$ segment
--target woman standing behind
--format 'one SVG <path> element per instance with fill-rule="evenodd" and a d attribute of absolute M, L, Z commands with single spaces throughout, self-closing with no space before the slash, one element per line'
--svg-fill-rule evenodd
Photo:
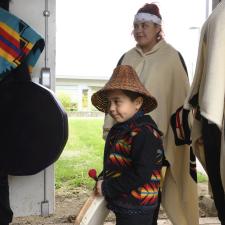
<path fill-rule="evenodd" d="M 190 149 L 188 145 L 176 146 L 172 129 L 170 125 L 170 119 L 173 113 L 183 104 L 189 89 L 189 83 L 185 65 L 182 57 L 179 52 L 166 42 L 161 35 L 162 31 L 161 26 L 162 19 L 157 4 L 146 4 L 140 8 L 135 16 L 133 25 L 134 25 L 133 35 L 137 43 L 137 45 L 124 54 L 118 64 L 130 65 L 135 69 L 141 81 L 145 86 L 147 90 L 151 90 L 151 92 L 156 98 L 158 102 L 158 108 L 150 114 L 156 122 L 159 128 L 163 133 L 163 142 L 165 149 L 165 155 L 169 165 L 166 170 L 163 184 L 162 185 L 162 204 L 169 218 L 174 225 L 195 225 L 199 224 L 198 219 L 198 204 L 196 180 L 190 175 Z M 115 122 L 109 115 L 106 115 L 103 130 L 103 136 L 106 137 L 110 129 Z"/>

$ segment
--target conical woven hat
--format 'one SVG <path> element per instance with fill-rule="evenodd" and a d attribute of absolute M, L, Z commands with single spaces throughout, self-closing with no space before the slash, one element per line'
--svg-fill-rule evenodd
<path fill-rule="evenodd" d="M 114 90 L 126 90 L 134 92 L 139 93 L 143 96 L 143 103 L 142 107 L 145 113 L 147 113 L 153 110 L 157 107 L 157 102 L 155 98 L 148 92 L 144 86 L 140 81 L 136 72 L 131 66 L 127 65 L 120 65 L 114 69 L 113 73 L 110 79 L 105 85 L 102 89 L 93 94 L 91 100 L 93 105 L 100 111 L 107 113 L 108 111 L 108 104 L 107 91 Z"/>

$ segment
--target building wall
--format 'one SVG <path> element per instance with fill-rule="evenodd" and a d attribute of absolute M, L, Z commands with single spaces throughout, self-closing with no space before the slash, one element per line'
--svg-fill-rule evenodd
<path fill-rule="evenodd" d="M 54 167 L 53 165 L 41 172 L 33 176 L 25 176 L 19 177 L 11 176 L 9 177 L 10 193 L 10 203 L 13 210 L 15 216 L 41 215 L 41 209 L 45 207 L 50 213 L 54 213 Z M 45 8 L 45 0 L 11 0 L 10 5 L 10 12 L 14 14 L 23 20 L 44 37 L 45 31 L 45 19 L 43 15 L 43 12 Z M 56 0 L 49 0 L 49 9 L 51 14 L 49 18 L 49 52 L 48 59 L 49 57 L 49 62 L 48 66 L 50 67 L 52 77 L 51 82 L 51 86 L 54 90 L 55 82 L 55 34 L 56 36 L 55 28 L 56 24 L 55 18 L 55 14 Z M 38 82 L 41 70 L 41 68 L 45 65 L 44 60 L 45 56 L 44 51 L 40 58 L 33 71 L 32 76 L 32 81 Z M 45 204 L 44 204 L 43 200 L 46 200 Z"/>
<path fill-rule="evenodd" d="M 81 78 L 73 77 L 75 78 L 68 77 L 64 76 L 66 77 L 57 77 L 56 80 L 56 94 L 62 92 L 70 96 L 72 102 L 76 103 L 78 107 L 78 111 L 81 112 L 86 111 L 90 111 L 94 110 L 94 108 L 91 103 L 91 98 L 92 94 L 104 86 L 107 81 L 107 79 L 99 78 L 89 78 L 85 77 Z M 84 94 L 87 89 L 87 107 L 84 106 L 83 102 L 84 98 Z"/>
<path fill-rule="evenodd" d="M 45 9 L 45 0 L 11 0 L 10 5 L 10 11 L 23 20 L 40 34 L 41 34 L 44 39 L 45 36 L 45 17 L 43 16 L 43 12 Z M 48 19 L 49 23 L 48 30 L 48 67 L 50 67 L 52 79 L 51 80 L 51 89 L 55 89 L 55 66 L 56 38 L 56 0 L 48 0 L 48 7 L 50 12 L 50 16 Z M 32 77 L 34 81 L 38 82 L 39 77 L 41 72 L 41 68 L 45 66 L 44 58 L 45 60 L 45 53 L 44 51 L 36 64 L 32 74 Z"/>
<path fill-rule="evenodd" d="M 92 111 L 93 109 L 91 101 L 91 97 L 93 93 L 101 88 L 100 86 L 96 87 L 90 86 L 86 84 L 80 84 L 76 85 L 70 86 L 63 85 L 65 86 L 56 86 L 56 95 L 65 94 L 70 97 L 71 103 L 75 103 L 77 105 L 77 109 L 79 112 L 86 111 Z"/>

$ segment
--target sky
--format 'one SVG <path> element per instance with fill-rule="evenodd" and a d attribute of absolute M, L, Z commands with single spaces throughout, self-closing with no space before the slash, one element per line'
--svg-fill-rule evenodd
<path fill-rule="evenodd" d="M 148 1 L 135 0 L 64 0 L 56 0 L 56 76 L 93 77 L 104 77 L 109 78 L 121 55 L 136 45 L 132 35 L 133 21 L 134 16 L 139 8 L 143 6 Z M 198 45 L 198 40 L 201 27 L 206 18 L 206 0 L 159 0 L 154 2 L 159 6 L 163 21 L 163 28 L 165 35 L 165 40 L 174 46 L 182 54 L 192 74 L 195 65 L 195 61 Z"/>

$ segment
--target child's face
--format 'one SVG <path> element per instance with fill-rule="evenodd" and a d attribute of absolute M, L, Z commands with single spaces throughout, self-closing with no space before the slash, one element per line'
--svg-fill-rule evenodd
<path fill-rule="evenodd" d="M 109 105 L 108 112 L 112 117 L 114 119 L 119 123 L 124 122 L 133 117 L 136 112 L 139 111 L 140 108 L 143 102 L 143 101 L 142 97 L 139 97 L 133 101 L 120 90 L 115 90 L 108 92 L 107 96 L 108 96 Z"/>

